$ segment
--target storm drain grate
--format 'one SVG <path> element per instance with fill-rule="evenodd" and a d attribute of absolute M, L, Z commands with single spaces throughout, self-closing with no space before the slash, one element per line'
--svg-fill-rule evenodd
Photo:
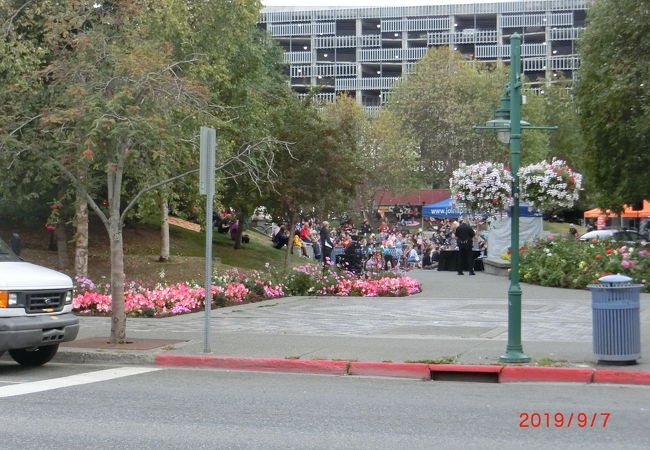
<path fill-rule="evenodd" d="M 431 371 L 431 379 L 434 381 L 444 381 L 467 382 L 495 383 L 499 383 L 499 373 L 495 372 L 470 372 L 448 371 Z"/>

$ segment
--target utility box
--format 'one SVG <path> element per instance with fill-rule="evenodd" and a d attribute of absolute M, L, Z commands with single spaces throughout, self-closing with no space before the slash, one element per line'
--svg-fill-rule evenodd
<path fill-rule="evenodd" d="M 640 357 L 640 295 L 643 285 L 631 283 L 632 279 L 626 276 L 618 274 L 605 276 L 599 279 L 600 284 L 593 284 L 588 286 L 592 295 L 593 343 L 593 351 L 599 362 L 622 365 L 629 364 L 635 364 Z"/>

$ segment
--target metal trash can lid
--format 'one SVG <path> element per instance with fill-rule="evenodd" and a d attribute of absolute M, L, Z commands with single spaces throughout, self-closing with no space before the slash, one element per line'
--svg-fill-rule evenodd
<path fill-rule="evenodd" d="M 633 279 L 630 277 L 624 275 L 618 274 L 614 274 L 616 275 L 609 275 L 599 278 L 600 283 L 607 283 L 611 284 L 620 283 L 630 283 Z"/>

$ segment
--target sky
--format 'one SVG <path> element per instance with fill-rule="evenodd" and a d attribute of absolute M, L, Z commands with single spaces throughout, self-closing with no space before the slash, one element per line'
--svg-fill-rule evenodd
<path fill-rule="evenodd" d="M 357 7 L 372 7 L 395 6 L 433 5 L 438 4 L 480 3 L 497 1 L 499 0 L 262 0 L 263 6 L 298 6 L 319 7 L 334 6 Z M 512 0 L 504 0 L 507 1 L 514 1 Z"/>

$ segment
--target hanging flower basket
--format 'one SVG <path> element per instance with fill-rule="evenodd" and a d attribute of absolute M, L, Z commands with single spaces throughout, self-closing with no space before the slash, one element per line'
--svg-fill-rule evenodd
<path fill-rule="evenodd" d="M 476 164 L 468 165 L 461 163 L 458 169 L 454 171 L 450 180 L 450 188 L 453 200 L 458 208 L 468 213 L 493 215 L 502 212 L 512 205 L 511 188 L 513 178 L 509 170 L 502 164 L 490 162 L 482 162 Z"/>
<path fill-rule="evenodd" d="M 554 159 L 549 163 L 545 161 L 520 168 L 518 174 L 520 178 L 521 200 L 529 203 L 535 210 L 548 211 L 563 208 L 571 208 L 578 199 L 582 184 L 582 175 L 573 171 L 564 160 Z"/>

